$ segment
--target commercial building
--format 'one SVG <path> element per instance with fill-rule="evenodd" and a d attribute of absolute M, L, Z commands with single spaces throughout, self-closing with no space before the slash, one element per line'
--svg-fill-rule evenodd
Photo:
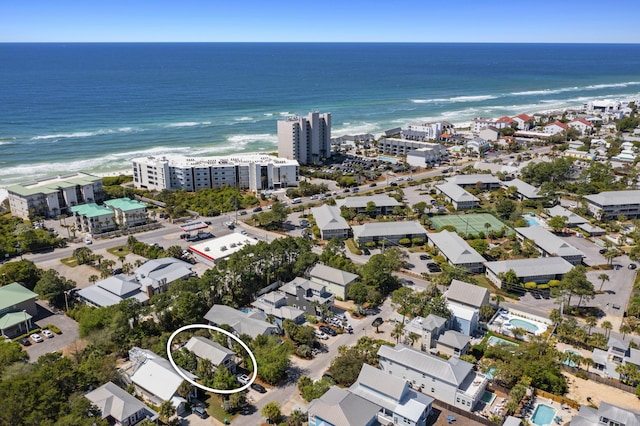
<path fill-rule="evenodd" d="M 501 275 L 512 269 L 521 283 L 528 282 L 547 283 L 551 280 L 561 280 L 565 274 L 573 268 L 573 265 L 560 257 L 551 257 L 547 258 L 538 258 L 485 262 L 486 272 L 486 276 L 500 288 L 502 288 L 502 282 Z"/>
<path fill-rule="evenodd" d="M 484 258 L 456 233 L 445 230 L 439 232 L 428 234 L 428 245 L 436 247 L 439 251 L 451 265 L 463 268 L 472 273 L 481 273 L 484 269 L 483 263 L 486 262 Z"/>
<path fill-rule="evenodd" d="M 283 188 L 298 185 L 299 167 L 298 161 L 261 154 L 249 154 L 224 157 L 202 157 L 198 158 L 179 156 L 145 157 L 132 159 L 134 184 L 136 188 L 160 191 L 164 189 L 192 191 L 208 188 L 219 188 L 227 186 L 254 191 Z"/>
<path fill-rule="evenodd" d="M 11 186 L 7 188 L 10 209 L 13 215 L 25 219 L 36 216 L 47 218 L 54 218 L 62 214 L 69 214 L 69 207 L 87 203 L 99 203 L 104 199 L 102 178 L 84 173 L 76 173 L 67 175 L 48 178 L 22 184 Z"/>
<path fill-rule="evenodd" d="M 331 113 L 310 112 L 307 117 L 289 117 L 284 120 L 277 121 L 278 147 L 278 156 L 284 158 L 296 161 L 303 165 L 312 164 L 318 164 L 331 157 Z"/>
<path fill-rule="evenodd" d="M 425 228 L 416 221 L 398 221 L 396 222 L 374 222 L 352 227 L 354 238 L 358 243 L 362 245 L 368 242 L 378 242 L 393 245 L 398 245 L 400 240 L 405 239 L 413 240 L 415 238 L 421 239 L 424 243 L 427 234 Z"/>
<path fill-rule="evenodd" d="M 210 266 L 214 266 L 216 262 L 227 257 L 249 245 L 254 245 L 258 243 L 257 239 L 235 232 L 224 236 L 208 240 L 198 244 L 189 247 L 195 258 Z"/>
<path fill-rule="evenodd" d="M 584 198 L 587 202 L 587 208 L 593 216 L 600 220 L 606 220 L 617 219 L 618 216 L 623 215 L 628 219 L 640 217 L 640 190 L 624 190 L 622 191 L 610 191 L 584 196 Z"/>
<path fill-rule="evenodd" d="M 580 264 L 585 256 L 584 253 L 579 250 L 559 237 L 553 234 L 540 226 L 530 226 L 532 227 L 514 228 L 519 239 L 523 241 L 527 239 L 533 241 L 543 257 L 560 257 L 574 265 Z"/>
<path fill-rule="evenodd" d="M 351 229 L 346 220 L 341 215 L 340 209 L 334 206 L 323 204 L 323 206 L 311 208 L 312 214 L 320 232 L 321 239 L 328 240 L 332 238 L 347 239 Z"/>
<path fill-rule="evenodd" d="M 473 370 L 474 365 L 454 357 L 447 360 L 400 344 L 393 348 L 386 345 L 381 345 L 378 351 L 380 369 L 390 376 L 400 378 L 411 383 L 413 388 L 436 399 L 466 411 L 472 411 L 484 393 L 488 381 L 486 376 Z"/>

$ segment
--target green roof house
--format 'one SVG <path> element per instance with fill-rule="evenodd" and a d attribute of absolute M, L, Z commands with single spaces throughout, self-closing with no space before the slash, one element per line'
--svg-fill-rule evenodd
<path fill-rule="evenodd" d="M 26 333 L 31 326 L 31 320 L 33 316 L 37 314 L 37 307 L 35 301 L 37 294 L 27 289 L 18 283 L 15 282 L 0 288 L 0 333 L 4 336 L 11 336 Z"/>

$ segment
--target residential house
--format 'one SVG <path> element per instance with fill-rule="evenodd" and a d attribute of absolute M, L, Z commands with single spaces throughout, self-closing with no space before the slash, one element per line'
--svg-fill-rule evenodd
<path fill-rule="evenodd" d="M 578 118 L 574 120 L 573 120 L 566 124 L 570 127 L 576 129 L 581 132 L 579 133 L 582 135 L 587 135 L 593 132 L 593 124 L 589 121 L 584 118 Z"/>
<path fill-rule="evenodd" d="M 530 130 L 533 126 L 534 122 L 534 118 L 528 115 L 523 113 L 513 117 L 512 118 L 517 124 L 517 129 L 525 131 Z"/>
<path fill-rule="evenodd" d="M 544 257 L 552 257 L 556 256 L 561 257 L 573 265 L 581 264 L 585 254 L 559 237 L 553 234 L 540 226 L 533 226 L 531 227 L 514 228 L 516 234 L 521 241 L 528 239 L 534 242 L 540 253 Z"/>
<path fill-rule="evenodd" d="M 555 121 L 555 122 L 548 124 L 543 127 L 543 132 L 546 134 L 554 135 L 555 134 L 568 130 L 569 126 L 559 121 Z"/>
<path fill-rule="evenodd" d="M 607 349 L 603 350 L 598 348 L 593 349 L 591 358 L 595 361 L 592 371 L 601 373 L 606 377 L 616 379 L 620 379 L 620 374 L 615 370 L 619 365 L 632 364 L 640 368 L 640 350 L 630 347 L 629 342 L 614 337 L 610 337 L 607 344 Z"/>
<path fill-rule="evenodd" d="M 347 222 L 341 215 L 340 209 L 334 206 L 323 204 L 323 206 L 311 208 L 312 214 L 320 232 L 320 235 L 323 240 L 329 240 L 333 238 L 345 239 L 349 237 L 350 229 L 351 229 Z"/>
<path fill-rule="evenodd" d="M 352 227 L 354 238 L 358 244 L 363 245 L 369 242 L 375 242 L 390 245 L 398 245 L 400 240 L 405 239 L 413 240 L 414 239 L 426 240 L 426 229 L 417 221 L 397 221 L 395 222 L 376 222 L 366 223 L 362 225 Z"/>
<path fill-rule="evenodd" d="M 116 229 L 116 223 L 114 215 L 114 211 L 106 207 L 100 206 L 95 203 L 89 203 L 69 207 L 69 211 L 74 215 L 76 225 L 78 230 L 92 234 L 98 234 Z"/>
<path fill-rule="evenodd" d="M 529 200 L 537 200 L 543 198 L 539 193 L 539 189 L 536 187 L 516 178 L 508 181 L 501 182 L 502 187 L 506 189 L 510 187 L 515 187 L 517 190 L 516 195 L 520 201 Z"/>
<path fill-rule="evenodd" d="M 536 258 L 486 262 L 485 264 L 487 277 L 501 289 L 503 285 L 501 276 L 512 269 L 521 283 L 530 282 L 535 282 L 539 284 L 547 283 L 551 280 L 561 280 L 565 274 L 573 268 L 573 265 L 560 257 L 550 257 L 546 258 Z"/>
<path fill-rule="evenodd" d="M 411 383 L 413 388 L 436 399 L 466 411 L 472 411 L 484 393 L 488 380 L 483 374 L 474 371 L 472 364 L 453 357 L 447 360 L 400 344 L 394 347 L 382 345 L 378 351 L 380 369 L 390 376 L 400 378 Z"/>
<path fill-rule="evenodd" d="M 165 292 L 170 284 L 178 280 L 184 280 L 194 276 L 191 264 L 181 260 L 171 257 L 166 258 L 152 259 L 148 260 L 134 271 L 134 275 L 137 281 L 144 287 L 152 286 L 153 294 Z"/>
<path fill-rule="evenodd" d="M 479 254 L 470 245 L 454 232 L 443 230 L 438 233 L 428 233 L 428 245 L 436 247 L 449 263 L 454 266 L 463 268 L 472 273 L 481 273 L 484 269 L 483 264 L 486 260 Z"/>
<path fill-rule="evenodd" d="M 311 401 L 307 408 L 309 426 L 376 426 L 380 424 L 378 421 L 377 416 L 380 411 L 381 407 L 377 404 L 347 390 L 333 385 L 327 392 L 320 397 Z"/>
<path fill-rule="evenodd" d="M 436 350 L 440 353 L 452 357 L 458 357 L 467 353 L 470 347 L 470 336 L 454 330 L 447 330 L 436 340 Z"/>
<path fill-rule="evenodd" d="M 240 336 L 242 334 L 246 334 L 254 338 L 259 335 L 274 335 L 279 334 L 279 327 L 261 319 L 262 315 L 240 311 L 225 305 L 213 305 L 211 309 L 205 314 L 204 318 L 212 325 L 220 325 L 225 324 L 229 325 L 236 336 Z"/>
<path fill-rule="evenodd" d="M 451 182 L 447 182 L 435 186 L 438 193 L 442 194 L 445 199 L 445 201 L 451 203 L 456 211 L 474 209 L 479 207 L 479 199 L 461 187 Z"/>
<path fill-rule="evenodd" d="M 318 283 L 325 286 L 326 290 L 343 300 L 346 300 L 349 287 L 355 282 L 359 280 L 359 275 L 328 266 L 317 262 L 308 272 L 308 279 L 313 282 Z"/>
<path fill-rule="evenodd" d="M 480 307 L 485 304 L 489 304 L 489 293 L 487 289 L 482 287 L 454 279 L 444 295 L 448 302 L 448 306 L 452 313 L 451 328 L 467 335 L 473 335 L 478 328 Z"/>
<path fill-rule="evenodd" d="M 426 318 L 419 316 L 415 317 L 405 324 L 404 332 L 406 341 L 410 340 L 409 336 L 413 333 L 419 337 L 414 341 L 412 343 L 412 347 L 414 346 L 423 351 L 429 351 L 430 349 L 435 347 L 435 342 L 440 335 L 446 330 L 448 323 L 446 319 L 430 313 Z"/>
<path fill-rule="evenodd" d="M 100 307 L 115 305 L 124 300 L 133 299 L 141 303 L 146 304 L 153 293 L 151 290 L 147 293 L 147 287 L 143 288 L 141 284 L 137 282 L 131 277 L 122 274 L 118 274 L 97 282 L 93 285 L 78 290 L 78 297 L 83 301 L 91 306 Z"/>
<path fill-rule="evenodd" d="M 221 366 L 225 367 L 230 373 L 234 374 L 236 370 L 237 365 L 235 352 L 223 346 L 218 343 L 204 337 L 198 336 L 192 336 L 183 347 L 195 354 L 199 358 L 208 360 L 215 369 Z"/>
<path fill-rule="evenodd" d="M 386 195 L 373 195 L 369 196 L 354 196 L 336 200 L 336 206 L 341 209 L 342 208 L 352 209 L 357 213 L 366 213 L 368 212 L 367 208 L 370 202 L 375 206 L 375 215 L 388 215 L 393 213 L 394 208 L 401 205 L 396 199 Z"/>
<path fill-rule="evenodd" d="M 35 216 L 50 218 L 55 218 L 62 214 L 69 214 L 69 207 L 87 203 L 101 202 L 104 196 L 101 177 L 79 172 L 66 175 L 46 178 L 26 183 L 11 186 L 7 188 L 9 204 L 12 215 L 26 219 Z"/>
<path fill-rule="evenodd" d="M 477 134 L 483 129 L 487 127 L 492 126 L 497 127 L 494 120 L 490 118 L 479 117 L 474 119 L 473 119 L 471 123 L 471 129 L 473 133 Z"/>
<path fill-rule="evenodd" d="M 554 206 L 554 207 L 547 209 L 547 214 L 551 217 L 561 216 L 566 218 L 566 226 L 572 228 L 576 227 L 580 225 L 588 223 L 588 220 L 559 205 Z"/>
<path fill-rule="evenodd" d="M 125 372 L 127 381 L 134 385 L 136 393 L 148 400 L 154 405 L 159 406 L 166 401 L 170 401 L 175 409 L 177 414 L 184 412 L 186 408 L 187 399 L 193 391 L 191 388 L 189 395 L 182 396 L 179 392 L 182 384 L 185 380 L 176 371 L 168 360 L 149 350 L 133 347 L 129 352 L 130 365 Z M 184 370 L 180 370 L 191 379 L 195 380 L 196 376 Z"/>
<path fill-rule="evenodd" d="M 115 221 L 121 228 L 132 227 L 146 223 L 147 218 L 146 211 L 146 204 L 127 198 L 119 198 L 117 199 L 108 200 L 104 202 L 105 206 L 113 210 Z"/>
<path fill-rule="evenodd" d="M 482 154 L 487 151 L 490 147 L 490 145 L 488 141 L 480 137 L 476 137 L 476 138 L 469 140 L 464 144 L 468 152 L 479 154 Z"/>
<path fill-rule="evenodd" d="M 110 424 L 120 426 L 133 426 L 146 419 L 155 422 L 159 418 L 159 414 L 146 406 L 143 402 L 111 382 L 107 383 L 86 394 L 85 397 L 101 411 L 101 418 L 106 419 Z"/>
<path fill-rule="evenodd" d="M 380 409 L 377 415 L 379 424 L 389 424 L 425 426 L 432 407 L 433 398 L 411 389 L 406 380 L 389 374 L 367 364 L 363 364 L 361 371 L 356 382 L 349 388 L 350 392 L 378 405 Z"/>
<path fill-rule="evenodd" d="M 602 401 L 597 409 L 590 405 L 581 405 L 579 409 L 578 414 L 571 419 L 570 426 L 596 426 L 600 425 L 607 426 L 640 426 L 640 413 L 613 405 L 606 402 Z"/>
<path fill-rule="evenodd" d="M 567 149 L 561 154 L 565 157 L 573 158 L 581 160 L 590 161 L 594 161 L 598 155 L 597 150 L 591 150 L 587 152 L 575 149 Z"/>
<path fill-rule="evenodd" d="M 273 318 L 273 323 L 282 328 L 283 321 L 287 319 L 291 320 L 298 324 L 304 323 L 305 319 L 304 315 L 305 311 L 293 306 L 289 306 L 287 303 L 287 297 L 282 291 L 272 291 L 257 297 L 255 301 L 251 303 L 251 306 L 262 312 L 266 318 Z"/>
<path fill-rule="evenodd" d="M 621 191 L 609 191 L 583 196 L 587 203 L 587 207 L 593 216 L 600 220 L 606 220 L 617 219 L 621 214 L 629 219 L 640 217 L 640 190 L 623 190 Z"/>
<path fill-rule="evenodd" d="M 446 179 L 446 181 L 457 185 L 463 188 L 473 188 L 483 190 L 491 190 L 491 191 L 499 189 L 501 185 L 501 181 L 496 177 L 491 174 L 461 174 Z"/>
<path fill-rule="evenodd" d="M 322 315 L 322 312 L 330 309 L 333 305 L 335 295 L 328 291 L 327 287 L 323 284 L 305 279 L 301 277 L 296 277 L 291 281 L 281 286 L 279 290 L 286 296 L 286 304 L 303 311 L 306 314 L 317 316 Z"/>
<path fill-rule="evenodd" d="M 12 337 L 27 333 L 32 328 L 32 318 L 37 315 L 38 309 L 35 301 L 38 295 L 16 282 L 0 287 L 0 335 L 7 337 Z"/>

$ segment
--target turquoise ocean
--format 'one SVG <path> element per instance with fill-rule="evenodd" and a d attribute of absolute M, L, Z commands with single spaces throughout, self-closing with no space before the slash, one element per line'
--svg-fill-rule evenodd
<path fill-rule="evenodd" d="M 22 44 L 5 43 L 0 46 L 0 186 L 51 175 L 77 171 L 103 173 L 129 169 L 132 157 L 173 153 L 200 156 L 277 150 L 276 121 L 286 116 L 304 114 L 312 110 L 332 113 L 333 136 L 368 132 L 377 133 L 390 128 L 423 121 L 443 120 L 463 124 L 478 116 L 496 117 L 583 105 L 588 100 L 636 98 L 640 96 L 640 45 L 574 44 L 454 44 L 248 43 L 66 44 L 62 43 Z"/>

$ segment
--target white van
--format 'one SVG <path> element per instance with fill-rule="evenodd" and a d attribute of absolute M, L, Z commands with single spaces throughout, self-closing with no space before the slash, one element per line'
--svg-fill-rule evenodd
<path fill-rule="evenodd" d="M 302 199 L 300 198 L 296 198 L 291 201 L 292 204 L 297 204 L 302 203 Z"/>

